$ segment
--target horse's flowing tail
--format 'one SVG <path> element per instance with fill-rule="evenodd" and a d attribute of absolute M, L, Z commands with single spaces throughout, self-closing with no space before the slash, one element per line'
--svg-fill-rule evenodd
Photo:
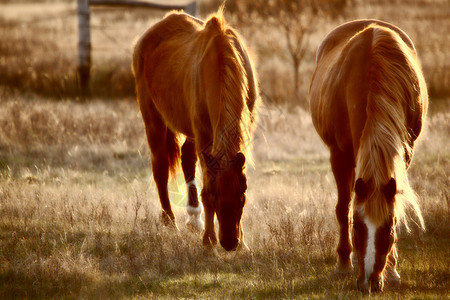
<path fill-rule="evenodd" d="M 180 148 L 180 144 L 178 138 L 178 136 L 169 129 L 167 129 L 167 135 L 166 139 L 168 159 L 169 165 L 169 170 L 172 176 L 175 176 L 179 168 L 180 164 L 180 159 L 181 155 Z"/>
<path fill-rule="evenodd" d="M 416 105 L 415 101 L 426 89 L 419 63 L 413 49 L 408 47 L 398 34 L 387 28 L 372 25 L 364 30 L 372 30 L 373 37 L 371 50 L 369 55 L 370 65 L 368 73 L 369 91 L 366 110 L 367 114 L 367 120 L 360 140 L 364 140 L 358 152 L 356 174 L 357 178 L 367 179 L 373 178 L 376 186 L 384 186 L 392 176 L 397 182 L 396 209 L 398 219 L 408 226 L 404 208 L 411 208 L 418 220 L 422 228 L 425 228 L 416 195 L 409 185 L 406 169 L 405 157 L 411 157 L 413 149 L 410 145 L 411 138 L 407 125 L 407 108 Z M 373 201 L 366 203 L 366 214 L 374 216 L 375 221 L 382 221 L 381 216 L 389 216 L 386 200 Z"/>

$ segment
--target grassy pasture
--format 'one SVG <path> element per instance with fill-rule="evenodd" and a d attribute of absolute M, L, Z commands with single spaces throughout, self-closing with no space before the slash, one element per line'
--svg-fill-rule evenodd
<path fill-rule="evenodd" d="M 139 111 L 133 97 L 133 84 L 129 66 L 130 46 L 134 38 L 165 13 L 159 12 L 97 8 L 92 13 L 93 37 L 92 101 L 77 101 L 76 66 L 76 22 L 74 1 L 5 1 L 0 4 L 0 298 L 328 298 L 366 298 L 356 290 L 355 277 L 341 278 L 333 275 L 337 229 L 334 213 L 337 195 L 326 149 L 315 132 L 308 112 L 289 101 L 290 74 L 283 42 L 275 31 L 262 33 L 255 28 L 242 27 L 241 31 L 256 57 L 265 102 L 260 109 L 260 118 L 253 145 L 255 167 L 248 166 L 248 203 L 244 210 L 243 222 L 246 241 L 252 252 L 226 253 L 220 249 L 215 257 L 204 252 L 199 234 L 190 232 L 185 226 L 185 192 L 181 174 L 170 182 L 170 194 L 180 230 L 175 232 L 161 226 L 159 219 L 160 206 L 150 167 L 150 156 Z M 402 277 L 401 286 L 387 286 L 384 293 L 371 298 L 416 298 L 425 299 L 448 298 L 450 267 L 449 175 L 450 165 L 449 44 L 447 34 L 450 25 L 446 1 L 431 1 L 414 2 L 353 1 L 354 7 L 344 16 L 332 22 L 318 19 L 319 29 L 310 38 L 310 48 L 301 71 L 305 78 L 302 82 L 305 96 L 312 70 L 314 51 L 323 36 L 338 23 L 359 17 L 378 18 L 393 22 L 410 34 L 418 49 L 432 96 L 429 117 L 409 172 L 410 181 L 419 196 L 427 230 L 421 233 L 414 225 L 410 234 L 400 227 L 399 244 L 399 272 Z M 200 1 L 201 14 L 206 15 L 212 1 Z M 231 14 L 226 17 L 236 23 L 235 16 Z"/>
<path fill-rule="evenodd" d="M 158 218 L 160 207 L 151 173 L 149 158 L 142 123 L 135 102 L 95 101 L 82 104 L 71 101 L 55 102 L 40 98 L 24 99 L 19 95 L 2 103 L 0 121 L 0 297 L 63 298 L 144 298 L 148 297 L 227 298 L 345 298 L 362 297 L 355 289 L 355 278 L 340 278 L 333 276 L 337 227 L 333 212 L 336 199 L 334 181 L 328 163 L 328 153 L 313 130 L 309 115 L 301 109 L 290 110 L 261 108 L 261 118 L 254 142 L 255 167 L 248 166 L 249 200 L 244 212 L 243 221 L 247 242 L 253 253 L 225 253 L 219 249 L 217 256 L 206 255 L 201 246 L 200 235 L 191 232 L 183 225 L 186 217 L 184 189 L 182 177 L 175 177 L 170 185 L 171 197 L 181 232 L 174 232 L 161 226 Z M 401 287 L 387 287 L 381 298 L 446 298 L 448 293 L 449 239 L 449 112 L 447 108 L 430 116 L 426 132 L 417 150 L 410 172 L 410 179 L 420 198 L 428 231 L 421 233 L 414 227 L 409 235 L 401 228 L 399 270 L 403 280 Z"/>

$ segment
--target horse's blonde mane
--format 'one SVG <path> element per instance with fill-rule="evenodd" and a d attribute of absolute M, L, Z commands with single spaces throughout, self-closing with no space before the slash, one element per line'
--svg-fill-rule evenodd
<path fill-rule="evenodd" d="M 239 40 L 237 33 L 227 25 L 223 17 L 223 7 L 216 13 L 209 17 L 204 26 L 206 37 L 209 41 L 205 51 L 217 51 L 218 70 L 211 70 L 211 72 L 218 72 L 219 83 L 218 98 L 218 119 L 216 124 L 212 124 L 213 128 L 213 142 L 211 154 L 219 158 L 229 161 L 240 151 L 246 155 L 247 159 L 251 161 L 251 153 L 247 147 L 250 142 L 250 113 L 246 104 L 246 97 L 249 88 L 244 64 L 244 60 L 239 53 L 234 44 L 233 40 Z"/>
<path fill-rule="evenodd" d="M 423 220 L 416 196 L 409 184 L 406 169 L 405 154 L 411 158 L 413 149 L 409 145 L 410 136 L 405 125 L 407 117 L 406 112 L 406 107 L 417 105 L 417 97 L 422 97 L 426 90 L 419 63 L 414 53 L 395 32 L 389 29 L 374 24 L 363 30 L 373 30 L 372 48 L 369 56 L 370 64 L 368 74 L 369 88 L 366 107 L 367 119 L 360 141 L 360 146 L 356 160 L 356 178 L 362 178 L 364 182 L 369 182 L 373 188 L 373 192 L 368 198 L 364 205 L 365 214 L 376 224 L 380 224 L 386 221 L 390 215 L 389 206 L 383 194 L 382 189 L 392 177 L 396 179 L 397 187 L 397 193 L 395 197 L 394 215 L 408 227 L 405 211 L 405 207 L 411 207 L 423 228 Z"/>

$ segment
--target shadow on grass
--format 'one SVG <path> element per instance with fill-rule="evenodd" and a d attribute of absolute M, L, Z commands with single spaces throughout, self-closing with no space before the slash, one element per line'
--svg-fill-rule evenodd
<path fill-rule="evenodd" d="M 71 272 L 60 274 L 56 277 L 48 272 L 50 271 L 43 269 L 38 269 L 36 275 L 31 275 L 27 272 L 18 272 L 8 271 L 0 273 L 0 298 L 5 299 L 13 299 L 36 298 L 40 299 L 51 298 L 76 298 L 80 293 L 82 287 L 91 284 L 92 280 L 82 273 L 75 273 Z"/>
<path fill-rule="evenodd" d="M 85 233 L 73 232 L 66 237 L 68 242 L 54 245 L 52 251 L 38 254 L 39 259 L 34 259 L 32 248 L 18 239 L 15 247 L 9 247 L 9 251 L 17 251 L 21 243 L 31 253 L 3 253 L 0 257 L 0 299 L 21 298 L 130 298 L 136 297 L 177 298 L 261 298 L 265 299 L 309 297 L 328 298 L 359 298 L 363 296 L 355 288 L 356 273 L 346 277 L 333 275 L 334 261 L 331 256 L 321 257 L 317 254 L 305 255 L 300 252 L 292 256 L 288 262 L 279 264 L 260 247 L 253 256 L 221 253 L 217 256 L 206 256 L 197 236 L 188 237 L 163 229 L 159 231 L 155 227 L 146 234 L 142 231 L 114 234 L 105 232 Z M 374 296 L 382 298 L 412 297 L 416 294 L 424 296 L 436 295 L 445 296 L 449 274 L 445 267 L 432 271 L 428 261 L 426 270 L 419 270 L 408 262 L 404 264 L 400 270 L 403 280 L 399 287 L 386 285 L 385 292 Z M 40 236 L 36 233 L 31 236 L 22 234 L 11 227 L 8 231 L 13 231 L 24 239 L 32 239 L 31 243 L 37 243 Z M 50 242 L 61 229 L 55 229 L 52 235 L 47 234 L 48 243 L 41 246 L 46 249 L 51 248 Z M 81 250 L 68 256 L 58 256 L 65 248 Z M 431 250 L 425 245 L 424 251 Z M 108 258 L 112 261 L 110 267 Z M 79 260 L 82 255 L 85 259 Z M 414 259 L 419 259 L 415 254 Z"/>

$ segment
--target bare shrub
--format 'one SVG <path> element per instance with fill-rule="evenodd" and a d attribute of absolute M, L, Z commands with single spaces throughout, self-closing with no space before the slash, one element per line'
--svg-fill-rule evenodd
<path fill-rule="evenodd" d="M 292 76 L 293 88 L 292 95 L 293 103 L 299 104 L 303 107 L 308 107 L 306 97 L 300 98 L 300 88 L 304 83 L 300 73 L 300 68 L 305 58 L 305 54 L 310 46 L 309 39 L 310 35 L 318 29 L 315 19 L 319 17 L 334 17 L 342 13 L 346 5 L 346 0 L 334 1 L 317 1 L 313 0 L 305 1 L 289 0 L 291 1 L 279 0 L 274 1 L 268 0 L 261 1 L 257 0 L 251 0 L 240 3 L 238 19 L 243 23 L 247 22 L 254 23 L 249 26 L 256 26 L 266 29 L 273 26 L 281 31 L 286 43 L 285 46 L 288 54 L 292 69 Z M 255 19 L 258 21 L 256 25 Z"/>

